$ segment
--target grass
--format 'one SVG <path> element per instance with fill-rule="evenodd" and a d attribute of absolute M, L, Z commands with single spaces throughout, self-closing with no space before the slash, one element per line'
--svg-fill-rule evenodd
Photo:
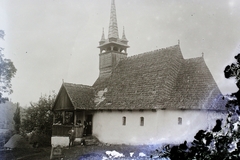
<path fill-rule="evenodd" d="M 114 150 L 125 155 L 124 159 L 149 159 L 149 155 L 154 154 L 154 151 L 159 147 L 155 146 L 151 146 L 145 145 L 141 146 L 121 145 L 101 145 L 85 146 L 77 145 L 70 148 L 71 149 L 65 148 L 63 148 L 63 160 L 80 160 L 89 159 L 93 160 L 95 159 L 100 160 L 104 157 L 109 157 L 106 155 L 106 151 L 112 151 Z M 51 147 L 44 147 L 39 148 L 16 149 L 3 151 L 0 152 L 0 159 L 4 160 L 13 159 L 25 160 L 29 159 L 36 160 L 45 160 L 50 158 L 51 151 Z M 147 157 L 142 157 L 142 158 L 138 156 L 140 152 L 146 153 Z M 130 157 L 130 152 L 134 152 L 133 157 Z"/>

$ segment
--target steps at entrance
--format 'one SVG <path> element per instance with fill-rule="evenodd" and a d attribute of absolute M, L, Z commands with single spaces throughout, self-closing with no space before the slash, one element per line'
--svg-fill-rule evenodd
<path fill-rule="evenodd" d="M 86 136 L 88 137 L 83 137 L 83 141 L 81 141 L 85 143 L 83 144 L 87 146 L 92 145 L 99 145 L 100 143 L 100 142 L 96 137 L 92 136 Z"/>

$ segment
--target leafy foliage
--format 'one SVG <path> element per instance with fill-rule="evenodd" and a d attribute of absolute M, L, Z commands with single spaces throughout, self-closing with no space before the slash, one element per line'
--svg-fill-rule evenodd
<path fill-rule="evenodd" d="M 225 78 L 228 78 L 235 77 L 238 82 L 240 79 L 240 53 L 233 58 L 235 58 L 237 62 L 230 64 L 232 65 L 227 65 L 225 68 L 224 72 Z"/>
<path fill-rule="evenodd" d="M 38 102 L 36 103 L 30 103 L 31 106 L 25 110 L 25 117 L 22 121 L 22 123 L 21 127 L 24 132 L 27 133 L 38 130 L 37 131 L 37 137 L 51 137 L 52 131 L 51 133 L 53 120 L 53 115 L 51 111 L 51 108 L 54 102 L 56 97 L 55 93 L 54 93 L 51 95 L 46 96 L 48 95 L 42 96 L 40 97 Z"/>
<path fill-rule="evenodd" d="M 3 149 L 5 144 L 7 143 L 10 138 L 14 135 L 14 131 L 13 130 L 9 130 L 6 132 L 0 132 L 0 149 Z"/>
<path fill-rule="evenodd" d="M 240 159 L 240 120 L 239 118 L 240 114 L 240 110 L 239 106 L 240 102 L 240 54 L 235 56 L 236 62 L 229 65 L 225 67 L 224 74 L 226 78 L 234 77 L 237 81 L 236 85 L 237 85 L 239 89 L 236 93 L 223 97 L 228 99 L 228 103 L 226 104 L 227 114 L 226 122 L 224 123 L 220 120 L 216 120 L 216 126 L 211 130 L 199 130 L 195 136 L 194 141 L 188 144 L 186 141 L 182 144 L 170 147 L 163 154 L 159 154 L 159 157 L 168 157 L 172 160 L 182 159 L 189 160 L 195 159 L 200 160 L 204 159 L 219 160 L 219 159 L 224 160 L 235 160 Z"/>
<path fill-rule="evenodd" d="M 3 97 L 3 94 L 11 94 L 13 92 L 12 87 L 11 80 L 15 75 L 17 70 L 14 65 L 12 61 L 9 59 L 4 58 L 4 55 L 2 54 L 3 48 L 0 47 L 0 103 L 2 103 L 8 100 L 8 98 L 7 97 Z M 3 30 L 0 30 L 0 38 L 2 38 L 3 39 L 5 34 Z"/>
<path fill-rule="evenodd" d="M 15 111 L 13 119 L 15 123 L 14 126 L 15 132 L 18 133 L 20 132 L 21 119 L 20 114 L 20 108 L 21 107 L 17 106 L 16 111 Z"/>

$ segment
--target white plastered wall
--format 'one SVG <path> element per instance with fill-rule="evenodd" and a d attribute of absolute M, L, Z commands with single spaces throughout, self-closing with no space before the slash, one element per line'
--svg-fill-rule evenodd
<path fill-rule="evenodd" d="M 52 137 L 51 138 L 51 143 L 53 147 L 59 146 L 63 147 L 67 147 L 69 144 L 69 137 L 62 137 L 58 136 L 54 136 Z"/>
<path fill-rule="evenodd" d="M 93 135 L 94 135 L 101 141 L 105 143 L 118 144 L 135 144 L 133 145 L 151 143 L 154 137 L 156 137 L 157 121 L 157 112 L 147 111 L 103 111 L 101 112 L 96 112 L 93 117 Z M 140 126 L 140 117 L 144 117 L 144 126 Z M 126 116 L 126 125 L 122 125 L 122 118 Z"/>
<path fill-rule="evenodd" d="M 201 129 L 206 129 L 215 125 L 216 119 L 223 118 L 223 114 L 214 112 L 209 112 L 198 110 L 157 110 L 156 112 L 150 111 L 108 111 L 96 112 L 93 117 L 93 133 L 100 141 L 104 143 L 117 144 L 130 144 L 134 145 L 149 144 L 174 143 L 182 143 L 184 140 L 191 141 L 193 140 L 195 134 Z M 144 117 L 144 126 L 140 126 L 140 117 Z M 126 125 L 122 125 L 122 118 L 126 116 Z M 182 125 L 178 124 L 178 117 L 182 118 Z"/>
<path fill-rule="evenodd" d="M 207 130 L 211 129 L 215 126 L 217 118 L 218 119 L 224 119 L 224 114 L 220 112 L 211 111 L 197 110 L 159 110 L 157 111 L 158 123 L 157 132 L 158 134 L 158 138 L 156 138 L 156 142 L 161 143 L 183 143 L 184 141 L 185 140 L 189 142 L 193 140 L 197 132 L 202 129 L 203 130 Z M 182 124 L 178 124 L 178 118 L 182 118 Z"/>

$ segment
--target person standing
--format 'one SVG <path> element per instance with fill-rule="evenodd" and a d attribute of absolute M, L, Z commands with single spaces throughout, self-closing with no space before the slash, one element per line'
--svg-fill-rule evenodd
<path fill-rule="evenodd" d="M 71 145 L 73 146 L 74 145 L 75 135 L 75 131 L 73 126 L 68 132 L 69 138 L 69 149 Z"/>
<path fill-rule="evenodd" d="M 87 132 L 88 122 L 86 121 L 84 121 L 84 128 L 83 135 L 86 136 L 87 136 Z"/>
<path fill-rule="evenodd" d="M 87 135 L 92 135 L 92 122 L 90 121 L 88 122 L 87 131 Z"/>

